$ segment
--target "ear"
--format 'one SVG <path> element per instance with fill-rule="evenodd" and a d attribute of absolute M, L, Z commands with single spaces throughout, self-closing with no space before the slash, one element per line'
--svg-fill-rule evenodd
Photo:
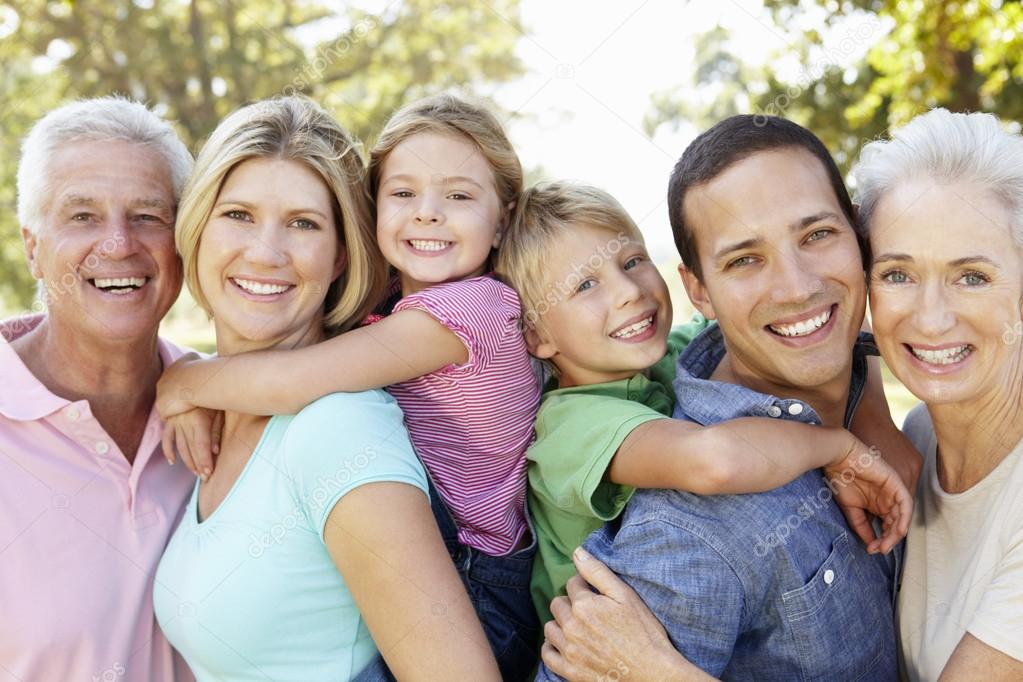
<path fill-rule="evenodd" d="M 690 300 L 694 306 L 703 316 L 709 320 L 716 319 L 716 314 L 712 303 L 708 295 L 707 289 L 697 276 L 683 264 L 679 264 L 678 269 L 683 285 Z"/>
<path fill-rule="evenodd" d="M 345 270 L 348 264 L 347 250 L 344 244 L 339 243 L 332 276 L 332 282 L 336 280 Z"/>
<path fill-rule="evenodd" d="M 533 356 L 539 359 L 548 360 L 552 358 L 558 351 L 556 346 L 553 341 L 548 338 L 547 334 L 539 331 L 531 326 L 527 325 L 523 333 L 528 352 Z"/>
<path fill-rule="evenodd" d="M 36 258 L 36 252 L 38 245 L 38 235 L 32 231 L 26 226 L 21 226 L 21 234 L 25 247 L 27 259 L 30 271 L 33 277 L 38 280 L 43 279 L 43 274 Z"/>

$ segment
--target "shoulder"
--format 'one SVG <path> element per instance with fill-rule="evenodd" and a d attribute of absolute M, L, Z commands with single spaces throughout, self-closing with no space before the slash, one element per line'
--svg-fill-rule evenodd
<path fill-rule="evenodd" d="M 287 429 L 288 438 L 310 434 L 315 435 L 327 432 L 346 432 L 353 430 L 364 433 L 368 430 L 392 425 L 399 426 L 403 421 L 403 415 L 396 401 L 386 392 L 378 389 L 357 392 L 341 392 L 326 395 L 310 403 L 291 419 Z"/>
<path fill-rule="evenodd" d="M 931 441 L 934 436 L 934 428 L 926 404 L 920 403 L 909 412 L 902 427 L 904 433 L 918 451 L 926 456 L 930 447 Z"/>
<path fill-rule="evenodd" d="M 395 305 L 395 310 L 405 309 L 409 307 L 455 305 L 484 305 L 488 307 L 519 306 L 519 300 L 514 290 L 492 277 L 482 276 L 463 280 L 434 285 L 404 297 Z"/>

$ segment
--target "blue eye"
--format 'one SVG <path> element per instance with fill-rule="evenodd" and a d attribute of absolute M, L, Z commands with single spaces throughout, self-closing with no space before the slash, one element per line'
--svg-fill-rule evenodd
<path fill-rule="evenodd" d="M 304 218 L 300 218 L 295 220 L 292 224 L 300 229 L 307 230 L 315 230 L 319 229 L 319 225 L 313 221 Z"/>
<path fill-rule="evenodd" d="M 896 269 L 887 271 L 880 275 L 879 279 L 882 281 L 893 284 L 900 284 L 907 283 L 909 280 L 905 272 Z"/>
<path fill-rule="evenodd" d="M 587 279 L 580 283 L 575 292 L 582 292 L 587 290 L 591 288 L 596 284 L 595 280 L 591 279 Z"/>
<path fill-rule="evenodd" d="M 640 257 L 633 257 L 628 260 L 624 265 L 624 270 L 630 270 L 637 266 L 644 260 Z"/>
<path fill-rule="evenodd" d="M 969 286 L 978 286 L 989 282 L 989 278 L 981 272 L 971 271 L 963 274 L 960 281 Z"/>

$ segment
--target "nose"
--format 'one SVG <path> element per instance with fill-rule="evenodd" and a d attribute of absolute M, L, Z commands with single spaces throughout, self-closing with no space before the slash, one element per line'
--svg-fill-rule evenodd
<path fill-rule="evenodd" d="M 432 193 L 428 192 L 421 195 L 414 209 L 414 219 L 417 224 L 426 225 L 436 225 L 442 223 L 444 218 L 443 212 L 440 209 L 439 201 Z"/>
<path fill-rule="evenodd" d="M 927 337 L 938 338 L 951 329 L 955 324 L 955 315 L 947 299 L 941 281 L 933 281 L 927 283 L 920 289 L 913 316 L 913 324 L 919 332 Z"/>
<path fill-rule="evenodd" d="M 771 272 L 771 301 L 776 304 L 798 304 L 806 302 L 824 290 L 824 284 L 822 279 L 817 273 L 814 266 L 807 257 L 785 254 L 780 254 L 775 258 Z"/>
<path fill-rule="evenodd" d="M 93 248 L 101 259 L 122 260 L 134 255 L 138 251 L 139 242 L 128 217 L 120 216 L 108 220 L 102 235 L 102 240 Z"/>
<path fill-rule="evenodd" d="M 270 268 L 285 266 L 289 261 L 286 242 L 287 238 L 287 229 L 284 224 L 273 221 L 264 221 L 257 229 L 245 232 L 247 241 L 244 251 L 245 259 L 253 264 Z"/>
<path fill-rule="evenodd" d="M 609 283 L 613 288 L 614 305 L 619 308 L 623 308 L 643 298 L 643 289 L 635 279 L 625 272 L 618 269 Z"/>

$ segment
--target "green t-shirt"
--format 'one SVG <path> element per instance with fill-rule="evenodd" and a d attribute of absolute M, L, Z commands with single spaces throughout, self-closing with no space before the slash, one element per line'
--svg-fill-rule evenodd
<path fill-rule="evenodd" d="M 605 476 L 614 455 L 631 431 L 645 422 L 670 417 L 675 403 L 672 385 L 679 353 L 710 323 L 696 314 L 690 322 L 670 331 L 667 354 L 650 369 L 627 379 L 591 385 L 548 390 L 543 397 L 535 423 L 536 439 L 528 450 L 529 506 L 539 543 L 531 583 L 531 593 L 541 624 L 551 620 L 550 600 L 564 593 L 567 580 L 576 572 L 570 555 L 591 532 L 621 513 L 634 492 L 634 488 L 613 484 Z"/>

